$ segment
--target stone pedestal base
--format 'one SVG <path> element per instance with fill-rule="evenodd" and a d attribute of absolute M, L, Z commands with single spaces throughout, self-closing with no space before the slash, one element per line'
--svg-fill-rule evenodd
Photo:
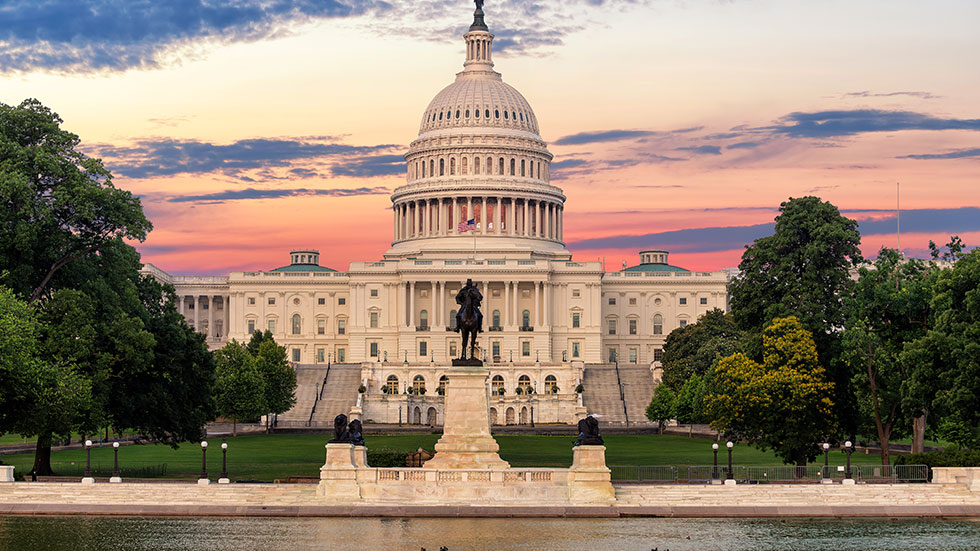
<path fill-rule="evenodd" d="M 197 484 L 200 485 L 208 485 L 210 484 L 210 480 L 205 478 L 200 478 L 202 479 L 198 479 Z"/>
<path fill-rule="evenodd" d="M 86 485 L 91 484 L 95 484 L 95 479 L 92 477 L 85 477 L 81 479 L 81 484 L 85 484 Z"/>
<path fill-rule="evenodd" d="M 112 476 L 114 477 L 110 477 L 109 482 L 110 483 L 122 483 L 122 478 L 117 476 Z"/>
<path fill-rule="evenodd" d="M 426 468 L 441 469 L 508 469 L 510 465 L 499 457 L 499 447 L 490 432 L 489 419 L 489 408 L 486 383 L 490 371 L 482 367 L 455 367 L 447 372 L 449 382 L 446 391 L 444 433 L 435 446 L 436 454 L 434 458 L 426 462 Z"/>
<path fill-rule="evenodd" d="M 733 479 L 727 479 L 724 481 L 724 485 L 728 485 L 733 486 L 737 485 L 737 482 Z"/>
<path fill-rule="evenodd" d="M 573 463 L 568 472 L 568 484 L 569 500 L 573 502 L 610 503 L 615 501 L 615 492 L 611 482 L 611 471 L 607 467 L 605 461 L 605 446 L 597 445 L 581 445 L 573 448 Z"/>
<path fill-rule="evenodd" d="M 0 468 L 0 482 L 14 482 L 14 466 L 2 465 Z"/>
<path fill-rule="evenodd" d="M 712 479 L 710 483 L 710 484 L 715 485 L 722 485 L 723 483 L 724 482 L 720 479 Z"/>
<path fill-rule="evenodd" d="M 226 478 L 219 478 L 217 482 L 219 484 L 230 484 L 230 479 Z"/>
<path fill-rule="evenodd" d="M 360 500 L 360 492 L 356 479 L 357 468 L 354 458 L 354 446 L 349 443 L 327 443 L 326 448 L 326 460 L 320 471 L 320 481 L 317 491 L 317 495 L 345 500 Z"/>
<path fill-rule="evenodd" d="M 359 445 L 355 445 L 353 449 L 353 457 L 355 466 L 359 468 L 368 468 L 367 459 L 367 450 L 366 446 Z"/>
<path fill-rule="evenodd" d="M 361 419 L 363 412 L 363 407 L 354 405 L 351 409 L 348 415 L 349 421 L 357 420 Z"/>
<path fill-rule="evenodd" d="M 853 485 L 855 484 L 855 480 L 853 479 L 843 479 L 842 482 L 843 485 Z"/>
<path fill-rule="evenodd" d="M 833 484 L 833 480 L 831 479 L 821 479 L 821 484 Z"/>

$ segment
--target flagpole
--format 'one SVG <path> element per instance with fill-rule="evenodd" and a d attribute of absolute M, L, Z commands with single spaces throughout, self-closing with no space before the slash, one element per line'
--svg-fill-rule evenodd
<path fill-rule="evenodd" d="M 900 226 L 900 212 L 901 214 L 900 205 L 900 183 L 896 181 L 896 201 L 897 213 L 896 217 L 897 223 L 897 241 L 898 251 L 901 256 Z"/>

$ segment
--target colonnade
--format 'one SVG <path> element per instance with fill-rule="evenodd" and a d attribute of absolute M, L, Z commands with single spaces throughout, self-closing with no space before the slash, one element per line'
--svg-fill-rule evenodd
<path fill-rule="evenodd" d="M 537 238 L 561 242 L 563 238 L 563 205 L 559 202 L 506 197 L 477 196 L 410 200 L 397 203 L 393 206 L 394 221 L 393 234 L 396 241 L 419 238 L 458 235 L 460 222 L 475 219 L 476 228 L 467 232 L 474 232 L 478 235 L 496 235 Z"/>
<path fill-rule="evenodd" d="M 552 284 L 544 281 L 483 281 L 475 282 L 484 298 L 482 307 L 485 331 L 493 326 L 492 311 L 500 310 L 500 328 L 513 327 L 524 328 L 522 315 L 525 308 L 529 313 L 528 328 L 543 328 L 551 325 Z M 418 329 L 424 327 L 439 329 L 451 325 L 450 310 L 457 309 L 454 299 L 455 293 L 464 285 L 465 281 L 426 280 L 399 283 L 398 310 L 404 314 L 401 323 L 404 327 Z M 424 298 L 424 308 L 418 308 L 417 301 L 423 300 L 419 292 L 423 288 L 431 291 L 431 296 Z M 423 309 L 427 310 L 431 315 L 424 326 L 419 318 L 419 312 Z M 530 291 L 530 303 L 521 300 L 521 293 L 524 289 Z M 491 292 L 495 289 L 499 290 L 502 284 L 502 296 L 494 297 Z"/>
<path fill-rule="evenodd" d="M 207 335 L 208 340 L 219 340 L 226 339 L 230 328 L 230 320 L 229 295 L 193 294 L 195 295 L 178 295 L 178 309 L 179 313 L 193 322 L 193 329 L 198 332 Z M 206 316 L 201 315 L 202 310 L 206 310 Z M 201 325 L 206 321 L 206 325 Z"/>

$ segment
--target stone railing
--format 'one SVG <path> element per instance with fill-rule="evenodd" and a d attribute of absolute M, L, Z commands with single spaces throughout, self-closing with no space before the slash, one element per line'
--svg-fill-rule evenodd
<path fill-rule="evenodd" d="M 942 484 L 964 484 L 973 491 L 980 492 L 980 468 L 976 467 L 932 467 L 932 482 Z"/>

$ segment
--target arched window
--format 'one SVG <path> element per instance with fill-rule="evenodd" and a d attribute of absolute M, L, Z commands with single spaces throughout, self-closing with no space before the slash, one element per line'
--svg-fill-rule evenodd
<path fill-rule="evenodd" d="M 508 118 L 508 112 L 504 111 L 504 119 L 507 120 Z"/>
<path fill-rule="evenodd" d="M 480 158 L 475 156 L 474 161 L 474 172 L 475 176 L 480 174 Z"/>
<path fill-rule="evenodd" d="M 504 158 L 502 157 L 500 158 L 499 159 L 499 167 L 498 174 L 500 175 L 504 175 L 505 173 Z"/>
<path fill-rule="evenodd" d="M 455 175 L 455 158 L 450 158 L 450 170 L 449 174 L 451 175 Z"/>
<path fill-rule="evenodd" d="M 397 375 L 388 375 L 384 389 L 385 394 L 398 394 L 399 385 L 399 381 Z"/>
<path fill-rule="evenodd" d="M 537 177 L 540 181 L 541 177 L 541 163 L 539 160 L 537 163 Z"/>
<path fill-rule="evenodd" d="M 292 315 L 291 322 L 291 332 L 293 335 L 297 335 L 301 334 L 301 317 L 299 313 Z"/>
<path fill-rule="evenodd" d="M 460 111 L 457 109 L 455 113 L 455 118 L 457 118 L 457 120 L 460 116 Z"/>
<path fill-rule="evenodd" d="M 495 117 L 495 118 L 499 119 L 500 117 L 499 109 L 494 111 Z"/>
<path fill-rule="evenodd" d="M 440 375 L 439 381 L 438 388 L 441 389 L 441 393 L 444 393 L 447 385 L 448 383 L 448 378 L 446 375 L 442 375 L 441 377 Z"/>
<path fill-rule="evenodd" d="M 528 375 L 521 375 L 518 380 L 518 387 L 522 389 L 522 393 L 526 394 L 528 389 L 531 387 L 531 383 L 530 379 Z"/>
<path fill-rule="evenodd" d="M 490 113 L 489 109 L 485 109 L 485 118 L 489 118 L 490 117 Z"/>
<path fill-rule="evenodd" d="M 455 331 L 457 324 L 457 310 L 453 309 L 455 310 L 451 310 L 450 315 L 450 328 Z"/>
<path fill-rule="evenodd" d="M 553 375 L 547 375 L 545 379 L 545 394 L 555 394 L 558 392 L 557 381 L 556 377 Z"/>
<path fill-rule="evenodd" d="M 653 318 L 653 334 L 658 335 L 663 334 L 663 316 L 660 314 L 655 314 Z"/>
<path fill-rule="evenodd" d="M 525 165 L 526 161 L 522 158 L 520 165 L 520 176 L 523 177 L 525 176 Z"/>
<path fill-rule="evenodd" d="M 515 175 L 515 159 L 511 157 L 510 162 L 510 175 L 513 176 Z"/>
<path fill-rule="evenodd" d="M 445 174 L 445 159 L 440 157 L 439 162 L 439 175 L 442 176 Z"/>
<path fill-rule="evenodd" d="M 420 390 L 425 388 L 425 381 L 423 375 L 417 375 L 413 378 L 412 387 L 415 394 L 419 395 L 421 394 Z"/>
<path fill-rule="evenodd" d="M 474 114 L 476 118 L 480 118 L 480 111 L 479 109 L 475 109 L 474 112 Z"/>
<path fill-rule="evenodd" d="M 530 326 L 530 314 L 529 310 L 524 309 L 522 313 L 522 327 L 526 328 Z"/>
<path fill-rule="evenodd" d="M 428 315 L 427 310 L 422 310 L 420 311 L 419 316 L 419 322 L 420 327 L 428 327 Z"/>
<path fill-rule="evenodd" d="M 468 174 L 468 158 L 464 156 L 461 160 L 461 174 L 466 175 Z"/>
<path fill-rule="evenodd" d="M 470 114 L 470 110 L 468 109 L 466 109 L 465 112 L 465 118 L 469 118 Z"/>
<path fill-rule="evenodd" d="M 492 173 L 492 159 L 493 158 L 489 157 L 486 160 L 486 171 L 487 175 L 491 175 Z"/>
<path fill-rule="evenodd" d="M 421 164 L 422 169 L 421 170 L 421 177 L 423 178 L 427 177 L 426 176 L 425 166 L 424 159 Z"/>
<path fill-rule="evenodd" d="M 491 382 L 492 394 L 499 395 L 501 390 L 504 388 L 504 381 L 502 376 L 498 374 L 493 376 Z"/>
<path fill-rule="evenodd" d="M 430 177 L 434 176 L 435 172 L 434 160 L 430 159 L 429 171 Z"/>
<path fill-rule="evenodd" d="M 500 311 L 496 309 L 492 311 L 492 327 L 499 328 L 500 326 Z"/>
<path fill-rule="evenodd" d="M 515 112 L 511 112 L 512 117 L 516 122 L 517 116 Z"/>

